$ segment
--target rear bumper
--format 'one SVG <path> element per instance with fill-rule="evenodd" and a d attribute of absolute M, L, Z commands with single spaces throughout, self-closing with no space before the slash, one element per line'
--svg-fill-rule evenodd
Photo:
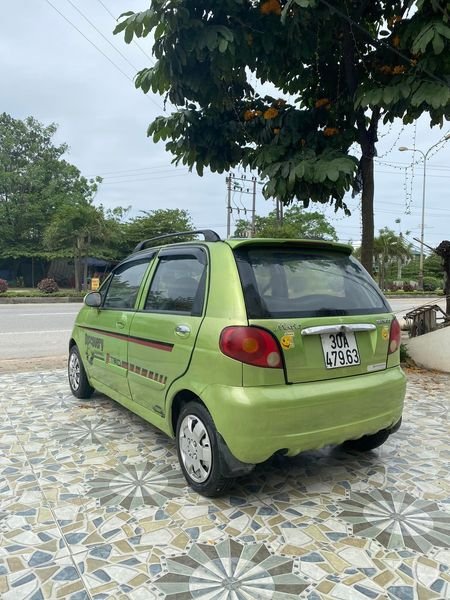
<path fill-rule="evenodd" d="M 337 444 L 391 427 L 401 419 L 407 379 L 399 366 L 380 372 L 327 381 L 278 386 L 254 387 L 231 387 L 215 385 L 207 387 L 202 394 L 202 398 L 210 411 L 216 426 L 234 457 L 245 463 L 262 463 L 279 450 L 284 450 L 289 457 L 305 450 L 318 448 L 330 444 Z"/>

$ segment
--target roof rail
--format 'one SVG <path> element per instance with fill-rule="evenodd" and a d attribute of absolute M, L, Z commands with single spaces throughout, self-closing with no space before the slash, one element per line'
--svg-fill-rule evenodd
<path fill-rule="evenodd" d="M 201 229 L 203 230 L 188 231 L 171 233 L 158 236 L 148 239 L 142 241 L 137 244 L 133 252 L 137 252 L 145 248 L 153 242 L 158 240 L 182 236 L 190 236 L 198 234 L 202 234 L 206 242 L 216 242 L 221 240 L 220 236 L 212 230 L 206 229 Z"/>

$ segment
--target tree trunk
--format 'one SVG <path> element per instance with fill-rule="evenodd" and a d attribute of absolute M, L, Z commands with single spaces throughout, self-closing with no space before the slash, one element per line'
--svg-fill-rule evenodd
<path fill-rule="evenodd" d="M 80 278 L 80 260 L 78 256 L 74 256 L 74 269 L 75 283 L 75 287 L 76 291 L 81 291 Z"/>
<path fill-rule="evenodd" d="M 381 112 L 379 107 L 374 107 L 368 127 L 366 116 L 362 108 L 356 112 L 356 123 L 359 137 L 358 142 L 362 151 L 360 165 L 362 180 L 362 194 L 361 205 L 362 231 L 361 262 L 371 276 L 373 272 L 374 217 L 373 213 L 374 193 L 374 170 L 373 159 L 375 155 L 375 143 L 377 139 L 377 130 Z M 344 37 L 343 47 L 344 69 L 347 86 L 350 95 L 354 97 L 359 84 L 355 67 L 355 57 L 358 52 L 353 32 L 349 24 L 347 33 Z M 360 15 L 362 15 L 369 2 L 364 0 L 360 5 Z"/>
<path fill-rule="evenodd" d="M 82 289 L 86 291 L 87 291 L 88 287 L 87 285 L 88 267 L 88 256 L 85 256 L 83 260 L 83 278 Z"/>
<path fill-rule="evenodd" d="M 364 146 L 363 148 L 364 153 L 361 159 L 362 189 L 361 209 L 362 227 L 361 261 L 366 270 L 372 275 L 373 269 L 373 252 L 374 230 L 374 216 L 373 212 L 374 200 L 374 175 L 373 152 L 368 153 L 364 152 Z"/>
<path fill-rule="evenodd" d="M 447 297 L 447 301 L 445 307 L 445 312 L 450 316 L 450 255 L 444 262 L 444 293 Z"/>

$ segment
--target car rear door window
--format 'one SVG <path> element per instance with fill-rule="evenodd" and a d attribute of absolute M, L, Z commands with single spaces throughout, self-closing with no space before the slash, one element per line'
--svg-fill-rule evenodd
<path fill-rule="evenodd" d="M 316 316 L 360 315 L 390 312 L 390 308 L 374 282 L 360 264 L 350 256 L 342 252 L 316 249 L 312 250 L 294 247 L 282 249 L 267 247 L 240 248 L 235 253 L 244 293 L 249 318 L 288 318 Z"/>
<path fill-rule="evenodd" d="M 197 316 L 202 314 L 204 299 L 206 275 L 206 261 L 203 252 L 199 251 L 194 254 L 162 254 L 152 281 L 145 306 L 145 310 L 187 314 Z"/>
<path fill-rule="evenodd" d="M 136 301 L 140 286 L 149 264 L 151 258 L 147 257 L 146 259 L 130 263 L 126 263 L 118 267 L 112 276 L 111 281 L 104 297 L 103 307 L 111 309 L 133 309 Z"/>

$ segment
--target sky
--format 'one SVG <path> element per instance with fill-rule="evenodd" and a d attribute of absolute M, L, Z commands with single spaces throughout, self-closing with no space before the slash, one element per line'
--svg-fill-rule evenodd
<path fill-rule="evenodd" d="M 138 70 L 151 64 L 151 39 L 145 39 L 127 46 L 121 36 L 112 36 L 116 17 L 127 10 L 146 10 L 150 3 L 146 0 L 16 0 L 9 2 L 3 1 L 0 30 L 0 110 L 20 119 L 31 115 L 46 125 L 54 121 L 59 127 L 55 141 L 68 143 L 70 150 L 66 160 L 76 165 L 85 176 L 100 176 L 104 179 L 94 200 L 108 208 L 131 206 L 130 216 L 137 216 L 143 211 L 179 208 L 189 210 L 196 228 L 212 228 L 225 238 L 227 193 L 225 175 L 208 173 L 202 178 L 184 168 L 171 166 L 172 156 L 166 152 L 163 141 L 156 144 L 145 135 L 148 125 L 155 117 L 164 113 L 163 99 L 135 89 L 133 79 Z M 412 161 L 422 159 L 419 153 L 399 152 L 400 146 L 426 151 L 450 131 L 450 122 L 441 129 L 429 127 L 429 120 L 424 116 L 413 126 L 404 127 L 399 123 L 381 128 L 375 172 L 375 231 L 386 226 L 404 234 L 418 248 L 413 238 L 420 238 L 422 198 L 423 162 L 410 166 Z M 425 196 L 425 243 L 434 247 L 444 239 L 450 239 L 450 141 L 437 147 L 428 154 Z M 311 205 L 311 209 L 323 212 L 335 228 L 341 241 L 358 243 L 361 237 L 360 200 L 349 196 L 346 201 L 353 214 L 349 217 L 321 204 Z M 232 201 L 232 221 L 244 216 L 244 208 L 251 209 L 251 196 L 234 191 Z M 264 215 L 273 209 L 273 203 L 264 199 L 257 185 L 256 213 Z"/>

